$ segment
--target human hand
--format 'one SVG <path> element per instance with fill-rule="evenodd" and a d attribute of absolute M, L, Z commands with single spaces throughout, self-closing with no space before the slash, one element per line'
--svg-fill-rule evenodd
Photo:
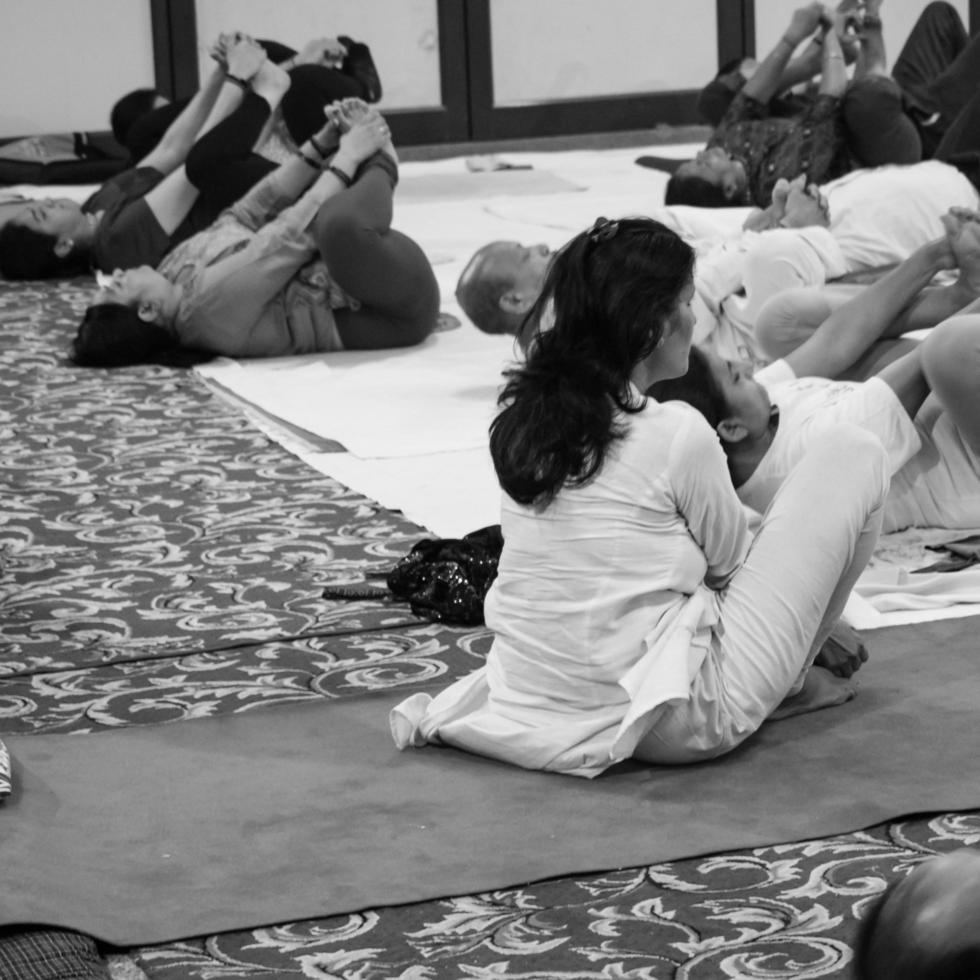
<path fill-rule="evenodd" d="M 209 50 L 210 57 L 215 61 L 227 72 L 227 54 L 228 48 L 235 40 L 233 33 L 223 32 L 218 37 L 212 44 Z"/>
<path fill-rule="evenodd" d="M 341 133 L 347 132 L 352 125 L 371 113 L 377 116 L 377 111 L 360 98 L 351 97 L 338 100 L 323 109 L 328 118 L 332 117 L 336 123 Z"/>
<path fill-rule="evenodd" d="M 837 677 L 849 678 L 869 659 L 868 651 L 859 633 L 843 620 L 838 620 L 814 661 L 815 665 L 824 667 Z"/>
<path fill-rule="evenodd" d="M 267 59 L 266 51 L 252 39 L 245 35 L 239 35 L 226 47 L 227 66 L 226 70 L 229 74 L 246 81 L 252 78 L 258 71 Z"/>
<path fill-rule="evenodd" d="M 318 64 L 336 68 L 343 60 L 347 52 L 345 47 L 337 38 L 317 38 L 307 42 L 295 57 L 295 64 Z"/>
<path fill-rule="evenodd" d="M 782 218 L 779 222 L 781 227 L 799 228 L 816 226 L 829 227 L 830 221 L 829 205 L 826 198 L 815 184 L 808 183 L 805 175 L 801 175 L 786 184 Z M 775 188 L 772 196 L 775 202 L 776 194 Z"/>
<path fill-rule="evenodd" d="M 353 117 L 340 110 L 348 128 L 340 136 L 338 154 L 355 169 L 365 160 L 376 152 L 386 147 L 390 140 L 390 130 L 384 118 L 369 106 L 366 113 L 358 113 Z"/>
<path fill-rule="evenodd" d="M 822 22 L 833 22 L 833 16 L 821 2 L 813 2 L 794 11 L 789 25 L 783 34 L 783 38 L 795 48 L 800 43 L 815 32 Z"/>

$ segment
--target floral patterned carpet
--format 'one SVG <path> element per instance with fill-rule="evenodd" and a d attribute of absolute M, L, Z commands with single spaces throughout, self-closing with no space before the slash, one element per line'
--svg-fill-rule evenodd
<path fill-rule="evenodd" d="M 188 372 L 154 366 L 103 372 L 68 366 L 62 356 L 87 297 L 87 281 L 30 287 L 0 283 L 0 495 L 0 733 L 89 732 L 103 726 L 168 723 L 314 698 L 348 698 L 460 676 L 480 663 L 489 645 L 487 630 L 449 628 L 417 621 L 404 606 L 381 600 L 327 601 L 321 589 L 383 571 L 425 532 L 305 466 L 261 434 Z M 874 896 L 927 855 L 980 841 L 980 812 L 910 818 L 842 837 L 528 884 L 501 891 L 194 939 L 151 948 L 106 952 L 117 977 L 145 974 L 152 980 L 236 980 L 285 977 L 355 980 L 550 978 L 626 980 L 847 977 L 857 917 Z"/>

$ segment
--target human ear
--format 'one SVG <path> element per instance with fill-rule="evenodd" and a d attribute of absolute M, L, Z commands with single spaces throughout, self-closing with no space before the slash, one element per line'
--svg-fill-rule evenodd
<path fill-rule="evenodd" d="M 56 255 L 60 258 L 65 258 L 70 254 L 74 247 L 74 241 L 71 237 L 62 236 L 57 239 L 53 249 Z"/>
<path fill-rule="evenodd" d="M 159 311 L 157 305 L 151 302 L 141 302 L 137 310 L 137 315 L 143 322 L 152 323 L 157 320 Z"/>
<path fill-rule="evenodd" d="M 502 294 L 498 301 L 500 307 L 505 313 L 522 315 L 528 312 L 533 303 L 533 298 L 527 297 L 513 291 L 509 291 Z"/>
<path fill-rule="evenodd" d="M 723 442 L 732 443 L 737 443 L 742 441 L 748 436 L 748 430 L 741 422 L 734 418 L 727 418 L 719 422 L 716 428 L 717 433 Z"/>
<path fill-rule="evenodd" d="M 732 200 L 739 196 L 740 190 L 738 177 L 733 173 L 726 173 L 722 179 L 722 190 L 727 200 Z"/>

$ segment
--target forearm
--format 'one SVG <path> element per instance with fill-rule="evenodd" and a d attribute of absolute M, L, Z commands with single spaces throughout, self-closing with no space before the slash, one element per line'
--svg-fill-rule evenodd
<path fill-rule="evenodd" d="M 946 239 L 938 239 L 921 247 L 899 266 L 875 283 L 863 289 L 859 295 L 833 312 L 802 345 L 785 358 L 798 377 L 811 375 L 837 377 L 868 350 L 872 344 L 884 337 L 895 336 L 906 310 L 939 270 L 947 267 L 949 253 Z"/>
<path fill-rule="evenodd" d="M 783 74 L 795 50 L 796 42 L 784 35 L 774 48 L 760 64 L 755 72 L 745 85 L 743 89 L 744 94 L 763 104 L 768 103 L 777 92 L 781 90 Z"/>
<path fill-rule="evenodd" d="M 839 39 L 835 31 L 831 30 L 826 33 L 822 46 L 821 63 L 821 82 L 818 90 L 821 95 L 842 96 L 846 88 L 848 80 L 844 56 Z"/>
<path fill-rule="evenodd" d="M 893 337 L 916 330 L 931 328 L 946 319 L 962 312 L 975 312 L 980 306 L 980 297 L 964 283 L 959 280 L 951 285 L 927 287 L 896 317 L 892 327 L 885 335 Z"/>
<path fill-rule="evenodd" d="M 811 81 L 820 71 L 820 64 L 821 46 L 813 42 L 799 55 L 789 61 L 782 73 L 779 84 L 778 92 L 784 92 L 798 84 Z"/>
<path fill-rule="evenodd" d="M 231 208 L 237 220 L 247 227 L 257 230 L 294 204 L 311 185 L 320 172 L 319 168 L 307 161 L 317 161 L 316 153 L 307 144 L 300 148 L 300 153 L 292 156 L 258 183 Z"/>
<path fill-rule="evenodd" d="M 224 88 L 225 74 L 223 69 L 216 65 L 211 72 L 204 85 L 195 95 L 187 106 L 167 130 L 160 145 L 178 159 L 178 164 L 183 161 L 198 135 L 209 118 Z"/>
<path fill-rule="evenodd" d="M 345 190 L 348 186 L 337 174 L 329 169 L 320 174 L 313 185 L 307 189 L 296 203 L 282 213 L 278 220 L 280 226 L 294 233 L 305 232 L 325 202 Z M 331 162 L 331 166 L 353 178 L 359 164 L 356 160 L 350 159 L 340 149 Z"/>

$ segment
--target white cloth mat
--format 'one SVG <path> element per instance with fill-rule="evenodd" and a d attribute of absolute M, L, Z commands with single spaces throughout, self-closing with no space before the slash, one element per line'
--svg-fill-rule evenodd
<path fill-rule="evenodd" d="M 433 264 L 442 294 L 442 308 L 464 321 L 459 329 L 435 335 L 421 346 L 398 351 L 356 352 L 245 362 L 222 359 L 196 369 L 222 393 L 259 409 L 251 418 L 270 436 L 323 473 L 405 515 L 440 537 L 455 537 L 499 520 L 499 494 L 485 441 L 503 369 L 514 358 L 511 338 L 484 336 L 466 320 L 454 299 L 455 282 L 475 249 L 496 238 L 557 247 L 599 215 L 658 214 L 691 238 L 731 234 L 745 217 L 740 208 L 713 212 L 678 208 L 659 212 L 666 175 L 634 164 L 639 155 L 690 157 L 699 145 L 593 151 L 503 154 L 506 160 L 545 170 L 586 190 L 541 195 L 418 202 L 396 200 L 395 225 L 418 240 Z M 884 537 L 848 606 L 848 618 L 860 629 L 980 613 L 980 569 L 912 577 L 907 572 L 937 559 L 923 545 L 965 536 L 968 532 L 910 531 Z M 403 176 L 461 175 L 466 169 L 462 157 L 448 160 L 402 164 Z M 83 202 L 94 186 L 21 186 L 4 189 L 30 197 L 65 196 Z M 260 412 L 268 413 L 321 438 L 340 441 L 349 452 L 322 452 L 319 440 L 308 440 Z"/>

